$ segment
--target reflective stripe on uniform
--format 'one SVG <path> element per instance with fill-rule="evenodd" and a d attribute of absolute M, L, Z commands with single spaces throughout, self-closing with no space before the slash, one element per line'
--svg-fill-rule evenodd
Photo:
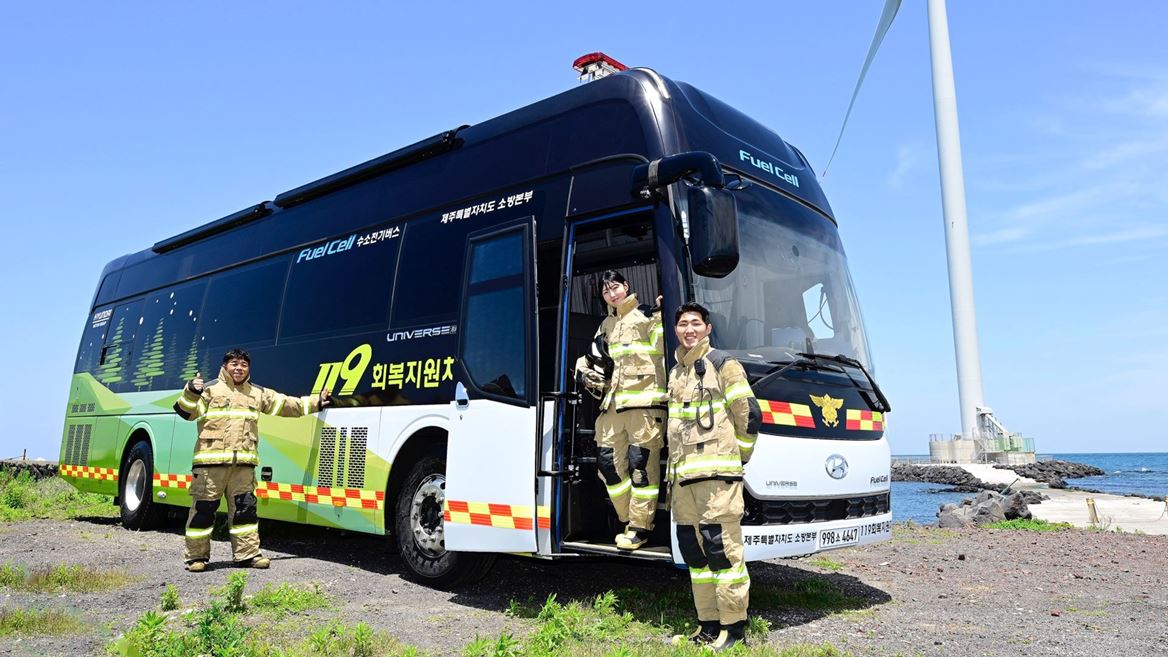
<path fill-rule="evenodd" d="M 714 455 L 710 456 L 700 455 L 689 455 L 677 466 L 675 471 L 677 475 L 684 475 L 696 472 L 710 471 L 729 474 L 742 474 L 742 465 L 740 459 L 736 456 L 728 456 Z"/>
<path fill-rule="evenodd" d="M 625 344 L 614 344 L 609 346 L 609 356 L 614 360 L 630 354 L 662 355 L 661 351 L 657 349 L 656 345 L 650 342 L 643 342 L 638 341 Z"/>
<path fill-rule="evenodd" d="M 224 417 L 229 418 L 235 418 L 255 420 L 259 420 L 259 413 L 249 410 L 216 410 L 214 411 L 208 411 L 202 414 L 207 419 L 212 419 Z"/>
<path fill-rule="evenodd" d="M 197 408 L 198 404 L 198 400 L 194 401 L 188 400 L 184 394 L 179 396 L 177 402 L 180 406 L 188 411 L 192 411 Z"/>
<path fill-rule="evenodd" d="M 213 527 L 204 529 L 187 528 L 185 532 L 185 537 L 195 539 L 202 538 L 212 535 Z"/>
<path fill-rule="evenodd" d="M 278 395 L 275 402 L 271 406 L 267 413 L 273 416 L 279 415 L 279 414 L 283 407 L 285 402 L 285 397 L 282 395 Z"/>
<path fill-rule="evenodd" d="M 258 532 L 258 523 L 234 526 L 228 531 L 232 535 L 239 535 L 241 534 Z"/>
<path fill-rule="evenodd" d="M 206 404 L 204 400 L 200 399 L 197 405 L 197 414 L 202 415 L 206 412 L 207 408 Z"/>
<path fill-rule="evenodd" d="M 669 404 L 669 415 L 682 419 L 696 419 L 700 408 L 701 413 L 708 414 L 711 404 L 714 412 L 725 411 L 725 403 L 720 400 L 714 400 L 711 402 L 690 402 L 686 404 L 673 402 Z"/>
<path fill-rule="evenodd" d="M 248 451 L 214 451 L 212 452 L 199 452 L 194 455 L 192 460 L 193 464 L 212 462 L 229 461 L 233 460 L 239 463 L 247 463 L 254 464 L 258 463 L 258 457 L 257 453 Z"/>
<path fill-rule="evenodd" d="M 689 568 L 692 583 L 699 584 L 714 584 L 727 585 L 745 582 L 749 582 L 749 576 L 745 564 L 742 564 L 725 570 L 715 571 L 710 570 L 709 567 L 697 568 Z"/>
<path fill-rule="evenodd" d="M 668 397 L 667 389 L 661 388 L 656 389 L 637 391 L 621 391 L 615 393 L 615 399 L 619 404 L 648 403 L 665 401 Z"/>
<path fill-rule="evenodd" d="M 634 486 L 631 488 L 632 492 L 632 497 L 640 499 L 654 499 L 658 497 L 658 486 L 642 487 L 638 487 Z"/>
<path fill-rule="evenodd" d="M 631 487 L 631 479 L 626 478 L 617 484 L 606 486 L 608 493 L 611 497 L 618 497 L 628 491 Z"/>
<path fill-rule="evenodd" d="M 740 381 L 731 385 L 724 390 L 724 396 L 728 404 L 740 399 L 754 396 L 751 387 L 747 381 Z"/>
<path fill-rule="evenodd" d="M 301 414 L 308 414 L 311 408 L 309 396 L 303 396 L 300 398 L 301 406 Z"/>
<path fill-rule="evenodd" d="M 744 450 L 751 450 L 755 446 L 756 438 L 751 436 L 736 435 L 736 440 L 739 447 Z"/>

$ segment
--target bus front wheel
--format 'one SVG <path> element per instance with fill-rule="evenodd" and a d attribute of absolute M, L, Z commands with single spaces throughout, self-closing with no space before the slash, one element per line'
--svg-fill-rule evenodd
<path fill-rule="evenodd" d="M 496 558 L 495 554 L 447 551 L 445 547 L 443 509 L 445 498 L 445 457 L 432 453 L 423 456 L 412 464 L 395 501 L 393 531 L 398 552 L 406 569 L 414 578 L 427 585 L 437 588 L 449 588 L 472 582 L 485 576 Z"/>
<path fill-rule="evenodd" d="M 137 530 L 154 528 L 160 524 L 165 515 L 162 505 L 153 501 L 153 475 L 154 461 L 151 447 L 148 441 L 139 441 L 130 448 L 119 476 L 119 497 L 120 513 L 123 526 L 129 529 Z"/>

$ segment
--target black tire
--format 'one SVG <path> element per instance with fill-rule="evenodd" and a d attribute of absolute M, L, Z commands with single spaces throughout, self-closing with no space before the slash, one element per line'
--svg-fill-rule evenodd
<path fill-rule="evenodd" d="M 473 582 L 485 576 L 495 561 L 497 554 L 447 551 L 444 542 L 442 502 L 445 494 L 445 456 L 431 453 L 423 456 L 412 464 L 393 504 L 392 528 L 398 553 L 408 573 L 416 580 L 430 587 L 448 589 Z"/>
<path fill-rule="evenodd" d="M 167 512 L 163 506 L 153 500 L 153 487 L 154 463 L 152 449 L 148 441 L 139 441 L 131 447 L 124 461 L 119 477 L 119 500 L 122 524 L 128 529 L 137 530 L 154 528 L 159 526 L 165 518 Z"/>

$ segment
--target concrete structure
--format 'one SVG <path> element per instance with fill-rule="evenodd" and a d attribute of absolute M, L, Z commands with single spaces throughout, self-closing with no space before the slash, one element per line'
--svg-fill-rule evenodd
<path fill-rule="evenodd" d="M 958 435 L 948 436 L 941 434 L 931 434 L 929 446 L 930 461 L 934 463 L 957 464 L 984 463 L 993 463 L 1011 465 L 1020 465 L 1036 462 L 1036 455 L 1032 439 L 1026 438 L 1013 434 L 1003 438 L 999 437 L 971 439 Z"/>

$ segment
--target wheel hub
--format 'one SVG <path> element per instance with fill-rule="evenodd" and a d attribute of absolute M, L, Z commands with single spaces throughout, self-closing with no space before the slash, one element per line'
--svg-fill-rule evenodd
<path fill-rule="evenodd" d="M 439 557 L 445 554 L 443 513 L 445 498 L 445 477 L 441 474 L 431 474 L 422 480 L 412 497 L 410 513 L 410 529 L 416 545 L 426 554 L 433 557 Z"/>
<path fill-rule="evenodd" d="M 145 463 L 141 459 L 131 462 L 126 478 L 124 492 L 126 508 L 131 511 L 136 511 L 143 503 L 147 494 L 147 479 Z"/>

